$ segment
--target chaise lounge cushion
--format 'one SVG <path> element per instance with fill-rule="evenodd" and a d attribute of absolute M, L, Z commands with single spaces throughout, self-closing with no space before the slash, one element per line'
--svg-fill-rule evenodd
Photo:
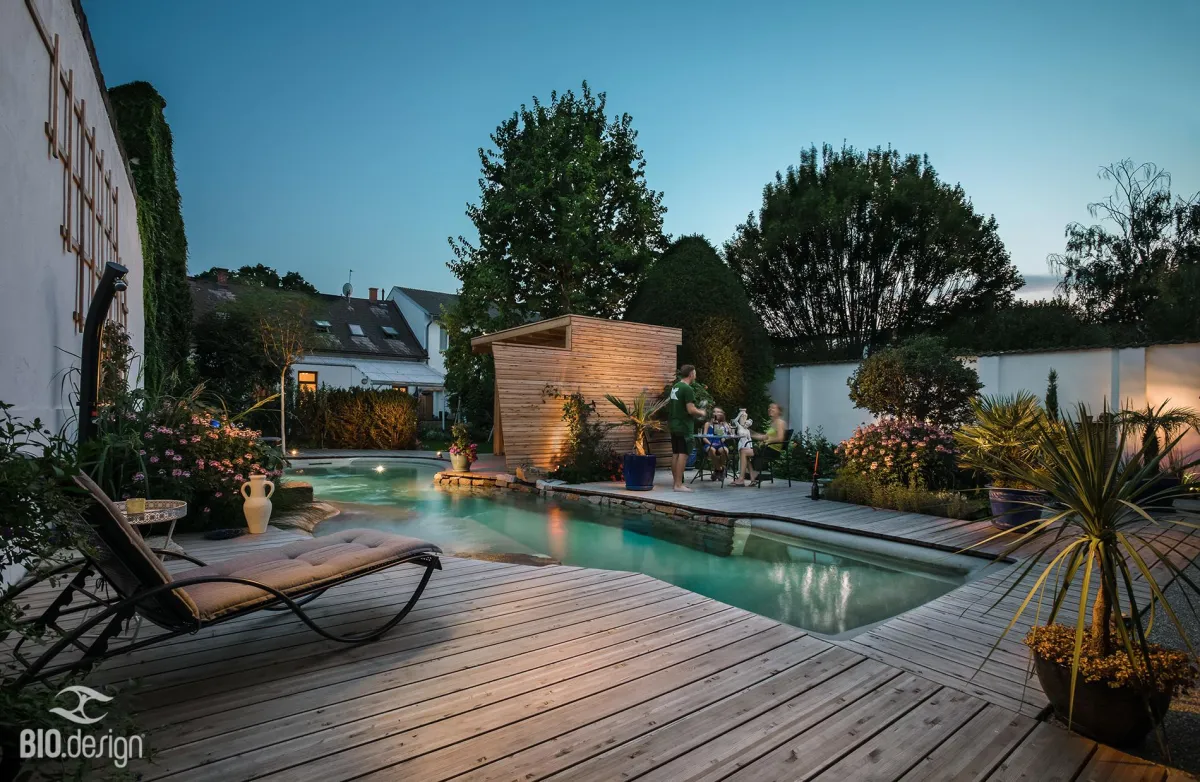
<path fill-rule="evenodd" d="M 246 554 L 206 566 L 181 571 L 175 574 L 176 580 L 215 575 L 239 577 L 259 582 L 289 594 L 304 592 L 323 586 L 329 586 L 387 565 L 426 554 L 435 555 L 441 552 L 436 545 L 413 538 L 371 530 L 354 529 Z M 274 598 L 270 594 L 251 586 L 233 583 L 218 582 L 188 586 L 181 588 L 195 604 L 202 619 L 209 621 L 231 612 L 241 611 Z"/>

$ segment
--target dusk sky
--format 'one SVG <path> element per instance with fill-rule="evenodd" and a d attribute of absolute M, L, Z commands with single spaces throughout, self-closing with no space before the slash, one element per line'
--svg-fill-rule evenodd
<path fill-rule="evenodd" d="M 1096 176 L 1100 166 L 1125 158 L 1155 162 L 1172 173 L 1176 194 L 1200 191 L 1200 2 L 1193 0 L 1012 1 L 988 4 L 933 1 L 725 3 L 695 2 L 521 3 L 283 2 L 83 0 L 107 85 L 150 81 L 166 97 L 193 271 L 258 263 L 301 273 L 324 292 L 337 292 L 353 268 L 356 291 L 398 285 L 455 291 L 447 236 L 475 236 L 464 206 L 479 199 L 477 147 L 490 145 L 489 133 L 524 102 L 588 84 L 608 94 L 608 113 L 631 113 L 647 163 L 648 185 L 663 193 L 669 234 L 703 233 L 719 247 L 760 203 L 763 185 L 810 144 L 891 145 L 903 153 L 926 153 L 944 181 L 961 183 L 979 211 L 996 216 L 1004 243 L 1022 274 L 1046 275 L 1046 254 L 1062 250 L 1066 223 L 1089 220 L 1085 205 L 1111 192 Z"/>

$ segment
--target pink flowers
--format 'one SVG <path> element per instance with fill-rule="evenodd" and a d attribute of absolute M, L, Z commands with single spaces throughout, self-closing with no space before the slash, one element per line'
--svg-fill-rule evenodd
<path fill-rule="evenodd" d="M 872 481 L 884 484 L 919 484 L 935 489 L 950 485 L 956 473 L 955 457 L 956 452 L 950 432 L 941 427 L 914 420 L 882 419 L 876 423 L 858 427 L 851 438 L 841 443 L 836 449 L 844 469 L 870 476 Z"/>
<path fill-rule="evenodd" d="M 149 460 L 149 462 L 153 464 L 159 462 L 159 457 L 157 456 L 151 456 Z"/>

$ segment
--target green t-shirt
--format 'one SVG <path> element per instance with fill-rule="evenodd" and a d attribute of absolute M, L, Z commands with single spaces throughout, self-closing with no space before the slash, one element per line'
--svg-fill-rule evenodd
<path fill-rule="evenodd" d="M 694 389 L 687 383 L 680 381 L 671 388 L 668 414 L 669 430 L 672 435 L 689 435 L 694 433 L 694 419 L 687 409 L 689 403 L 694 403 L 695 397 Z"/>

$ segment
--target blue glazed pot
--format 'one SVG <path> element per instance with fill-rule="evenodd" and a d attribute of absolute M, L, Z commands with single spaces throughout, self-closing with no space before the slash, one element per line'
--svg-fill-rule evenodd
<path fill-rule="evenodd" d="M 623 456 L 623 469 L 625 485 L 628 490 L 643 491 L 653 490 L 656 465 L 656 455 L 640 455 L 629 453 Z"/>
<path fill-rule="evenodd" d="M 993 517 L 990 522 L 999 529 L 1007 529 L 1040 518 L 1042 510 L 1040 507 L 1030 507 L 1029 502 L 1045 502 L 1045 493 L 1030 490 L 989 487 L 989 500 Z"/>

